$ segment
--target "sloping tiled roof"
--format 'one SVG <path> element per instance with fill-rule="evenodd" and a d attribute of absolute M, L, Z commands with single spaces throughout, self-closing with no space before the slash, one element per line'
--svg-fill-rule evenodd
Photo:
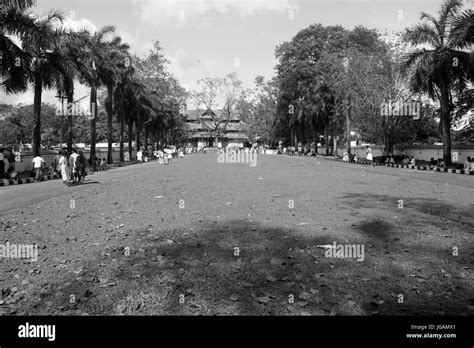
<path fill-rule="evenodd" d="M 209 138 L 211 137 L 211 133 L 209 132 L 198 132 L 200 133 L 195 133 L 189 136 L 189 138 L 193 139 L 200 138 Z"/>
<path fill-rule="evenodd" d="M 186 120 L 198 120 L 201 116 L 203 112 L 202 110 L 187 110 L 185 116 L 186 116 Z"/>
<path fill-rule="evenodd" d="M 226 115 L 225 115 L 223 110 L 215 110 L 209 111 L 196 109 L 194 110 L 187 110 L 185 114 L 186 118 L 186 120 L 193 121 L 191 120 L 206 119 L 212 119 L 212 115 L 210 115 L 210 113 L 214 113 L 217 119 L 226 118 Z M 232 121 L 240 121 L 240 117 L 238 115 L 234 114 L 230 119 Z"/>
<path fill-rule="evenodd" d="M 201 129 L 202 126 L 201 123 L 187 123 L 187 125 L 186 125 L 188 130 L 191 131 L 196 131 L 200 129 Z"/>
<path fill-rule="evenodd" d="M 231 139 L 249 139 L 245 134 L 241 133 L 229 133 L 224 135 L 224 138 Z"/>
<path fill-rule="evenodd" d="M 228 123 L 226 127 L 226 130 L 231 131 L 238 131 L 242 130 L 242 125 L 238 123 Z"/>

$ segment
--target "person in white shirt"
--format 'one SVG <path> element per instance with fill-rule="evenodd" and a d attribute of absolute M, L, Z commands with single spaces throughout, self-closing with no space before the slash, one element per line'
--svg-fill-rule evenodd
<path fill-rule="evenodd" d="M 142 160 L 142 152 L 140 149 L 137 153 L 137 160 L 141 162 Z"/>
<path fill-rule="evenodd" d="M 366 153 L 367 154 L 366 157 L 367 161 L 369 161 L 369 165 L 370 164 L 375 167 L 375 163 L 373 161 L 373 157 L 372 150 L 370 146 L 367 146 Z"/>
<path fill-rule="evenodd" d="M 72 150 L 72 154 L 70 156 L 70 165 L 71 179 L 73 183 L 76 183 L 77 173 L 76 164 L 76 160 L 79 155 L 77 154 L 77 150 L 73 148 Z"/>
<path fill-rule="evenodd" d="M 38 152 L 32 161 L 35 173 L 35 178 L 34 182 L 36 183 L 39 182 L 39 181 L 41 177 L 41 168 L 44 163 L 45 165 L 45 161 L 42 158 Z"/>
<path fill-rule="evenodd" d="M 67 153 L 66 151 L 62 151 L 62 155 L 59 161 L 60 171 L 61 169 L 61 174 L 63 181 L 63 183 L 67 185 L 69 182 L 70 181 L 69 174 L 68 166 Z"/>

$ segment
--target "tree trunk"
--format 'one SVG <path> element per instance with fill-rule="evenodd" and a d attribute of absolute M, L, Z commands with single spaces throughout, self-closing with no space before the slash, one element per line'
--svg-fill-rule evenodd
<path fill-rule="evenodd" d="M 121 99 L 119 102 L 120 104 L 119 109 L 120 107 L 119 114 L 120 124 L 119 145 L 119 152 L 120 162 L 124 162 L 124 140 L 125 120 L 125 110 L 124 105 L 123 94 L 119 94 Z"/>
<path fill-rule="evenodd" d="M 96 155 L 96 127 L 97 109 L 98 111 L 97 104 L 97 92 L 94 82 L 91 86 L 90 104 L 91 118 L 91 142 L 90 159 L 93 169 L 96 170 L 96 163 L 95 159 Z"/>
<path fill-rule="evenodd" d="M 137 125 L 136 136 L 136 148 L 137 154 L 140 149 L 140 130 Z"/>
<path fill-rule="evenodd" d="M 33 130 L 32 148 L 34 155 L 40 154 L 41 140 L 41 112 L 42 86 L 42 80 L 40 76 L 36 76 L 35 80 L 34 91 L 34 118 L 35 122 Z"/>
<path fill-rule="evenodd" d="M 133 151 L 132 147 L 133 133 L 133 121 L 132 116 L 131 118 L 129 114 L 128 123 L 128 144 L 129 160 L 132 161 L 132 157 Z"/>
<path fill-rule="evenodd" d="M 324 130 L 324 136 L 326 148 L 326 156 L 329 155 L 329 149 L 330 145 L 329 145 L 328 128 L 328 123 L 325 123 Z"/>
<path fill-rule="evenodd" d="M 351 123 L 349 109 L 348 105 L 346 104 L 344 108 L 345 115 L 346 119 L 346 150 L 349 155 L 351 154 L 351 144 L 350 140 L 351 138 L 350 133 L 350 129 Z"/>
<path fill-rule="evenodd" d="M 107 163 L 111 164 L 113 161 L 112 151 L 113 133 L 112 121 L 113 113 L 113 86 L 108 84 L 107 88 L 108 98 L 108 102 L 106 106 L 107 118 L 107 140 L 108 144 Z"/>
<path fill-rule="evenodd" d="M 440 118 L 441 128 L 443 143 L 443 158 L 446 166 L 452 164 L 451 153 L 451 140 L 450 136 L 451 116 L 451 110 L 449 96 L 449 89 L 447 85 L 443 83 L 444 84 L 440 84 L 440 99 L 441 113 Z"/>
<path fill-rule="evenodd" d="M 308 150 L 309 151 L 310 151 L 311 143 L 311 133 L 309 129 L 309 126 L 306 130 L 306 143 Z"/>
<path fill-rule="evenodd" d="M 66 85 L 67 107 L 68 112 L 67 121 L 67 149 L 70 153 L 72 151 L 73 143 L 73 118 L 76 114 L 76 107 L 74 103 L 74 90 L 73 81 L 67 79 Z"/>
<path fill-rule="evenodd" d="M 148 133 L 149 133 L 147 129 L 145 129 L 145 133 L 144 146 L 144 152 L 148 151 Z"/>

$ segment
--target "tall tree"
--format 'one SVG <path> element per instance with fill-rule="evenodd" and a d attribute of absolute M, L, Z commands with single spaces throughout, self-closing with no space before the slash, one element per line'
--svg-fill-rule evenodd
<path fill-rule="evenodd" d="M 474 82 L 474 53 L 468 51 L 474 41 L 474 15 L 472 10 L 462 10 L 462 0 L 445 0 L 442 4 L 437 18 L 429 14 L 422 12 L 419 24 L 407 30 L 404 37 L 406 41 L 417 48 L 408 54 L 403 66 L 408 77 L 411 90 L 415 93 L 427 93 L 432 100 L 440 101 L 440 124 L 443 142 L 443 157 L 446 164 L 451 164 L 451 139 L 450 130 L 454 107 L 453 94 L 456 90 L 460 93 L 466 89 L 468 81 Z"/>
<path fill-rule="evenodd" d="M 113 132 L 112 122 L 113 116 L 113 103 L 114 89 L 117 82 L 120 71 L 127 65 L 131 63 L 125 55 L 129 48 L 128 44 L 122 43 L 122 38 L 115 36 L 107 46 L 103 54 L 101 62 L 105 72 L 103 80 L 107 90 L 106 106 L 107 120 L 107 133 L 108 151 L 107 160 L 109 164 L 113 162 L 112 154 Z"/>
<path fill-rule="evenodd" d="M 14 7 L 22 10 L 30 7 L 36 4 L 36 0 L 2 0 L 2 2 L 0 5 L 1 6 L 10 7 Z"/>
<path fill-rule="evenodd" d="M 26 35 L 37 33 L 39 29 L 36 25 L 34 17 L 23 11 L 23 9 L 11 5 L 9 6 L 0 6 L 0 79 L 2 86 L 7 93 L 21 92 L 27 89 L 29 57 L 12 39 L 11 35 L 21 38 Z"/>
<path fill-rule="evenodd" d="M 93 159 L 96 157 L 96 139 L 97 133 L 96 126 L 98 119 L 98 110 L 97 91 L 108 79 L 110 72 L 108 63 L 104 56 L 104 52 L 106 52 L 115 32 L 115 27 L 111 26 L 105 26 L 93 33 L 88 33 L 82 37 L 82 42 L 81 59 L 83 68 L 80 75 L 81 80 L 87 84 L 90 88 L 90 147 L 91 145 L 90 158 Z M 92 162 L 95 167 L 95 161 L 92 161 Z"/>
<path fill-rule="evenodd" d="M 58 12 L 52 11 L 45 18 L 37 19 L 36 24 L 38 30 L 32 34 L 26 35 L 22 38 L 25 51 L 32 57 L 29 68 L 29 79 L 34 87 L 34 113 L 35 125 L 33 131 L 33 142 L 32 144 L 34 153 L 39 153 L 41 145 L 41 108 L 42 92 L 44 88 L 53 88 L 56 84 L 62 62 L 62 58 L 58 47 L 58 43 L 63 35 L 65 34 L 62 28 L 57 25 L 63 22 L 63 16 Z"/>

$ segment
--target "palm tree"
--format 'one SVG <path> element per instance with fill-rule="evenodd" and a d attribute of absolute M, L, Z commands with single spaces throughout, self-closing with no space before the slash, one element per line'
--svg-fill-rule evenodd
<path fill-rule="evenodd" d="M 474 43 L 473 35 L 474 21 L 473 10 L 462 11 L 462 0 L 445 0 L 441 6 L 438 19 L 427 13 L 421 13 L 421 21 L 415 26 L 407 30 L 404 37 L 406 41 L 416 47 L 420 45 L 429 46 L 429 48 L 418 48 L 408 54 L 403 64 L 403 69 L 408 76 L 410 89 L 415 93 L 426 93 L 434 100 L 438 100 L 440 104 L 440 125 L 443 142 L 443 157 L 446 164 L 451 164 L 451 144 L 450 129 L 454 106 L 453 101 L 453 92 L 462 93 L 465 89 L 468 81 L 474 81 L 474 54 L 466 51 Z"/>
<path fill-rule="evenodd" d="M 95 161 L 92 161 L 96 156 L 96 124 L 98 115 L 97 96 L 97 89 L 104 84 L 109 73 L 107 63 L 104 58 L 104 53 L 108 48 L 112 36 L 115 32 L 115 26 L 105 26 L 93 33 L 86 33 L 86 35 L 82 37 L 82 54 L 80 60 L 81 60 L 83 69 L 80 74 L 81 80 L 87 84 L 91 89 L 90 93 L 91 123 L 91 137 L 90 142 L 91 146 L 90 157 L 93 165 L 95 169 Z"/>
<path fill-rule="evenodd" d="M 10 7 L 2 6 L 0 9 L 0 76 L 3 87 L 7 93 L 21 92 L 27 90 L 27 75 L 28 57 L 24 51 L 13 41 L 9 35 L 14 35 L 20 37 L 37 30 L 35 20 L 33 17 L 17 7 L 9 6 Z"/>
<path fill-rule="evenodd" d="M 88 33 L 84 30 L 76 32 L 68 32 L 68 35 L 62 35 L 59 40 L 58 45 L 58 50 L 61 56 L 61 62 L 59 70 L 58 79 L 56 83 L 58 91 L 60 95 L 65 95 L 67 99 L 68 107 L 72 106 L 72 110 L 75 110 L 74 93 L 74 81 L 79 77 L 84 68 L 79 60 L 82 55 L 84 38 Z M 73 139 L 73 114 L 68 109 L 67 118 L 67 147 L 68 151 L 72 151 Z"/>
<path fill-rule="evenodd" d="M 20 9 L 22 9 L 22 10 L 30 7 L 36 4 L 36 0 L 2 0 L 2 4 L 0 5 L 7 7 L 12 7 Z"/>
<path fill-rule="evenodd" d="M 120 72 L 125 68 L 125 60 L 129 56 L 125 54 L 129 48 L 128 44 L 122 43 L 121 37 L 114 37 L 110 43 L 108 44 L 106 49 L 102 56 L 101 66 L 104 68 L 104 72 L 103 81 L 107 89 L 106 107 L 107 119 L 107 131 L 108 153 L 107 159 L 108 163 L 112 163 L 112 146 L 113 136 L 112 132 L 113 130 L 112 126 L 113 116 L 113 101 L 114 89 L 119 77 Z"/>
<path fill-rule="evenodd" d="M 129 158 L 132 159 L 133 124 L 135 124 L 136 131 L 138 136 L 144 118 L 148 118 L 148 105 L 152 105 L 146 94 L 145 86 L 132 78 L 125 79 L 125 82 L 123 92 L 123 121 L 127 121 L 128 125 L 128 144 Z M 123 131 L 121 128 L 121 138 L 123 143 Z M 122 119 L 121 121 L 121 127 L 122 129 Z M 123 146 L 121 146 L 122 150 Z"/>
<path fill-rule="evenodd" d="M 41 142 L 41 106 L 42 92 L 44 88 L 53 88 L 56 84 L 62 59 L 57 43 L 60 41 L 62 35 L 65 35 L 64 31 L 58 27 L 58 23 L 62 23 L 63 17 L 59 12 L 53 11 L 44 18 L 36 20 L 37 31 L 23 37 L 23 44 L 25 51 L 31 58 L 31 62 L 28 68 L 29 72 L 29 79 L 34 87 L 34 115 L 35 123 L 33 131 L 33 140 L 32 145 L 34 153 L 39 153 Z"/>

